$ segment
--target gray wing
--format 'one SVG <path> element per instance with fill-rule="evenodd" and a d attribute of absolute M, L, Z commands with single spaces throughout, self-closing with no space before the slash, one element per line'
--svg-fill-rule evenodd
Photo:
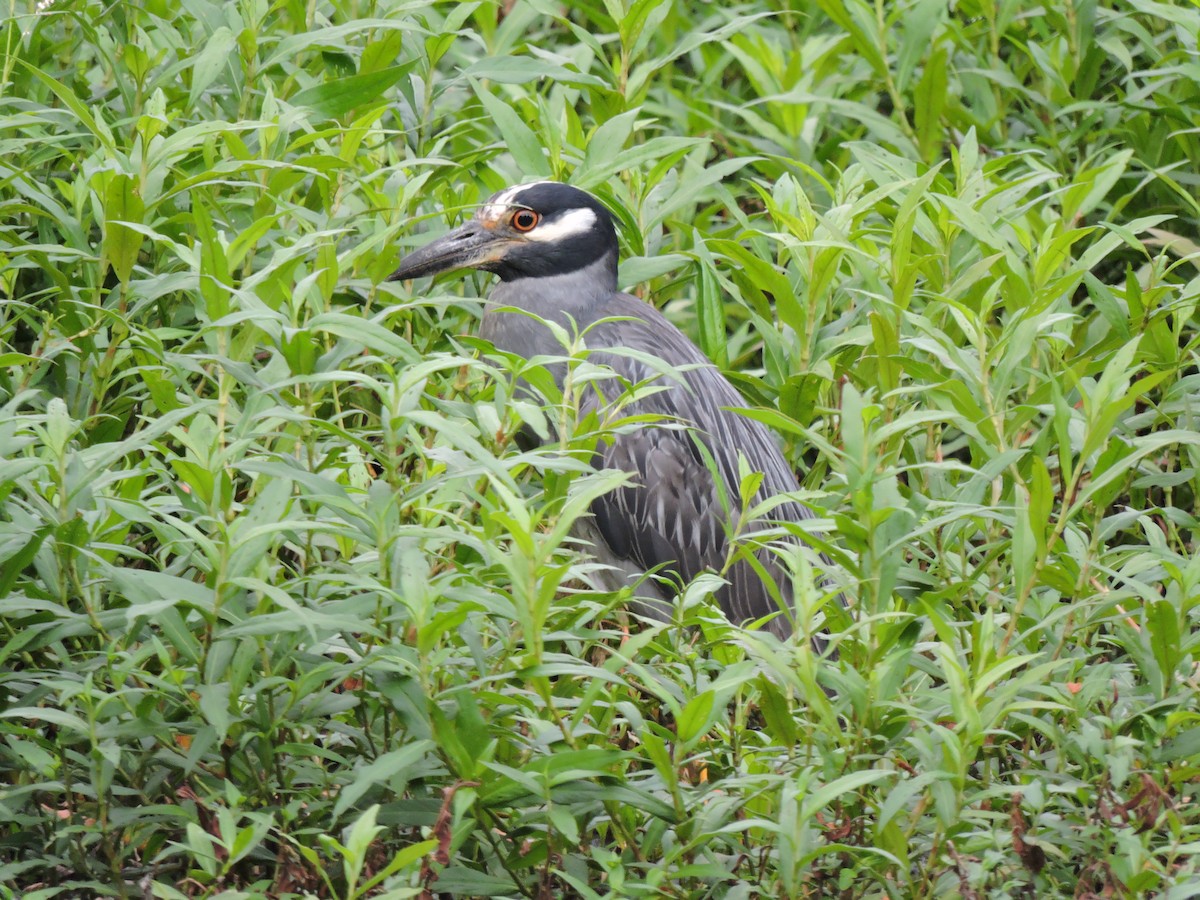
<path fill-rule="evenodd" d="M 764 475 L 756 500 L 797 489 L 796 479 L 770 433 L 762 424 L 726 409 L 745 405 L 738 392 L 686 338 L 663 319 L 657 322 L 622 322 L 597 329 L 604 345 L 629 347 L 662 358 L 675 367 L 693 366 L 678 373 L 678 380 L 658 376 L 665 389 L 633 402 L 626 410 L 629 414 L 658 414 L 683 427 L 648 427 L 620 435 L 599 450 L 599 464 L 633 473 L 634 483 L 598 498 L 591 507 L 598 531 L 613 554 L 685 584 L 706 570 L 723 571 L 730 551 L 729 534 L 742 505 L 739 490 L 739 454 L 744 455 L 751 467 Z M 732 622 L 761 618 L 791 605 L 791 583 L 779 560 L 770 551 L 760 551 L 756 558 L 774 584 L 769 587 L 749 560 L 739 560 L 724 574 L 729 583 L 718 592 L 718 600 Z M 635 384 L 655 376 L 653 368 L 620 354 L 604 354 L 601 360 Z M 808 509 L 790 500 L 774 510 L 774 519 L 795 521 L 813 516 Z M 792 632 L 788 616 L 774 618 L 770 628 L 782 637 Z M 641 319 L 658 317 L 637 300 Z M 696 443 L 700 440 L 707 449 L 711 464 Z M 716 481 L 723 483 L 724 503 Z"/>
<path fill-rule="evenodd" d="M 669 577 L 681 586 L 708 569 L 720 570 L 725 563 L 727 539 L 724 514 L 711 470 L 705 465 L 687 430 L 648 426 L 630 434 L 621 435 L 598 451 L 600 467 L 623 470 L 634 475 L 633 483 L 605 494 L 593 503 L 592 510 L 599 531 L 613 553 L 621 558 L 636 560 L 641 569 Z"/>

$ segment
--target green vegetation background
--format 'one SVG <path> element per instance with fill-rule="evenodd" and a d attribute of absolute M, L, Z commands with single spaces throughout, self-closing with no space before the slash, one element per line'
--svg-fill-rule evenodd
<path fill-rule="evenodd" d="M 520 2 L 6 0 L 0 48 L 0 896 L 45 897 L 1191 897 L 1200 894 L 1197 488 L 1197 176 L 1200 159 L 1200 10 L 1187 3 L 1002 0 L 814 0 L 800 3 Z M 621 474 L 589 472 L 586 449 L 613 423 L 575 422 L 572 392 L 537 406 L 511 396 L 522 364 L 473 341 L 483 275 L 406 286 L 382 282 L 399 257 L 504 185 L 533 177 L 564 178 L 601 196 L 623 222 L 624 274 L 698 341 L 784 441 L 812 506 L 823 514 L 850 611 L 838 612 L 801 572 L 801 619 L 829 618 L 841 660 L 724 624 L 698 585 L 681 605 L 678 628 L 626 622 L 619 598 L 579 590 L 588 563 L 566 539 L 570 522 Z M 566 436 L 532 452 L 511 441 L 521 422 Z"/>

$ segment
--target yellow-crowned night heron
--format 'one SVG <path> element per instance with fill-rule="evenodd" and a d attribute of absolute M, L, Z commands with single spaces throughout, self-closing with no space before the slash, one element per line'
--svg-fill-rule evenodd
<path fill-rule="evenodd" d="M 596 499 L 585 534 L 594 540 L 599 560 L 614 567 L 626 584 L 642 580 L 636 591 L 642 611 L 661 617 L 672 593 L 663 579 L 642 578 L 649 571 L 686 583 L 707 570 L 722 572 L 730 551 L 729 531 L 743 507 L 739 492 L 739 453 L 763 477 L 755 500 L 799 490 L 795 476 L 769 431 L 760 423 L 730 410 L 745 405 L 738 392 L 702 352 L 654 307 L 618 289 L 618 243 L 612 215 L 591 195 L 563 183 L 541 182 L 509 188 L 492 196 L 467 223 L 404 258 L 391 279 L 419 278 L 461 268 L 481 269 L 499 275 L 500 283 L 489 295 L 480 334 L 498 348 L 526 358 L 563 355 L 565 349 L 550 329 L 515 308 L 584 335 L 591 360 L 603 363 L 634 385 L 658 376 L 663 388 L 631 402 L 624 413 L 664 416 L 664 424 L 617 435 L 599 450 L 598 466 L 631 472 L 635 482 Z M 780 612 L 780 605 L 751 561 L 741 557 L 723 574 L 728 583 L 716 592 L 723 611 L 736 624 Z M 791 579 L 778 555 L 764 548 L 755 555 L 767 577 L 773 579 L 788 610 L 767 625 L 780 638 L 791 634 Z M 811 512 L 793 499 L 774 507 L 775 519 L 793 522 L 813 517 Z M 668 380 L 640 355 L 658 358 L 678 375 Z M 605 353 L 603 348 L 621 348 L 634 353 Z"/>

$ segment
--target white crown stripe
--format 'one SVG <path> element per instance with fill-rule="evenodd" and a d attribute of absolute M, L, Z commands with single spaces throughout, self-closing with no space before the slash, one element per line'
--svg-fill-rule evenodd
<path fill-rule="evenodd" d="M 497 219 L 507 210 L 516 205 L 522 205 L 516 200 L 523 192 L 538 185 L 551 184 L 558 184 L 548 180 L 519 185 L 506 189 L 497 193 L 490 198 L 480 211 L 479 216 L 485 219 Z"/>

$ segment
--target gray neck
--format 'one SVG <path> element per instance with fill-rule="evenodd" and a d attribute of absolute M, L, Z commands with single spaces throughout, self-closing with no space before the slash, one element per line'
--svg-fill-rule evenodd
<path fill-rule="evenodd" d="M 580 324 L 603 317 L 609 300 L 617 290 L 616 254 L 610 253 L 579 269 L 565 274 L 536 277 L 527 277 L 501 282 L 488 294 L 489 305 L 517 307 L 533 313 L 544 319 L 564 322 L 566 315 Z"/>
<path fill-rule="evenodd" d="M 572 335 L 581 332 L 595 321 L 611 314 L 612 299 L 616 289 L 616 258 L 613 252 L 576 271 L 560 275 L 520 278 L 499 283 L 488 296 L 480 334 L 498 348 L 528 359 L 541 354 L 559 356 L 565 352 L 561 344 L 548 329 L 527 316 L 499 312 L 504 307 L 518 308 L 560 326 Z"/>

